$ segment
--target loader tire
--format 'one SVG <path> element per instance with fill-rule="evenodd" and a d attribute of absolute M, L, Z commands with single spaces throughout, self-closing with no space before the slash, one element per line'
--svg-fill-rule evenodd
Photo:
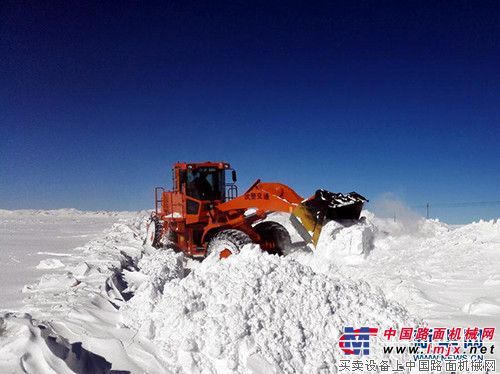
<path fill-rule="evenodd" d="M 290 235 L 284 226 L 276 222 L 266 221 L 267 222 L 262 222 L 254 226 L 255 231 L 260 235 L 261 239 L 265 242 L 273 242 L 273 248 L 267 251 L 272 254 L 284 255 L 288 255 L 290 253 L 292 245 Z"/>
<path fill-rule="evenodd" d="M 234 229 L 227 229 L 219 232 L 213 236 L 208 245 L 207 250 L 207 255 L 217 254 L 219 259 L 223 259 L 228 257 L 234 254 L 238 254 L 243 246 L 247 244 L 252 243 L 252 241 L 248 235 L 242 231 Z"/>
<path fill-rule="evenodd" d="M 145 245 L 149 245 L 153 247 L 158 248 L 160 245 L 161 234 L 162 228 L 158 218 L 154 217 L 151 217 L 148 222 L 147 225 L 146 232 L 146 236 L 143 243 Z"/>

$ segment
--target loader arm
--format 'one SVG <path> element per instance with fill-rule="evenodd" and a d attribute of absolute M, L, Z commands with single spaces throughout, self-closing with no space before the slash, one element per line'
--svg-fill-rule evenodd
<path fill-rule="evenodd" d="M 257 180 L 245 193 L 238 197 L 217 206 L 218 210 L 226 212 L 237 210 L 246 210 L 252 208 L 262 211 L 274 211 L 287 212 L 291 213 L 295 206 L 301 203 L 303 199 L 292 189 L 284 184 L 276 183 L 267 183 Z"/>
<path fill-rule="evenodd" d="M 316 245 L 320 235 L 325 220 L 332 219 L 340 220 L 345 219 L 358 219 L 363 205 L 367 200 L 362 196 L 354 192 L 347 194 L 334 193 L 319 189 L 311 198 L 304 199 L 288 186 L 280 183 L 264 182 L 257 180 L 243 195 L 217 206 L 216 209 L 222 212 L 243 211 L 252 208 L 256 209 L 256 214 L 264 218 L 271 212 L 283 212 L 290 213 L 291 222 L 305 241 L 310 242 Z"/>

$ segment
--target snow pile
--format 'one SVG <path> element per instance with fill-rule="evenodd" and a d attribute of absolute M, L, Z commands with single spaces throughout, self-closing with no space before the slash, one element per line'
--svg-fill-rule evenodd
<path fill-rule="evenodd" d="M 151 284 L 142 283 L 143 291 L 130 300 L 122 310 L 126 323 L 146 334 L 160 349 L 164 360 L 171 370 L 187 372 L 244 372 L 249 369 L 262 372 L 315 372 L 319 370 L 332 371 L 339 358 L 338 339 L 345 326 L 387 326 L 414 325 L 402 307 L 387 301 L 379 289 L 374 289 L 364 282 L 353 282 L 346 278 L 315 273 L 310 268 L 290 259 L 262 253 L 258 246 L 250 245 L 245 247 L 239 255 L 215 263 L 204 262 L 183 279 L 175 278 L 164 285 L 162 292 Z M 380 356 L 381 352 L 375 352 L 374 357 Z"/>
<path fill-rule="evenodd" d="M 40 263 L 35 267 L 38 269 L 44 269 L 42 270 L 50 269 L 54 269 L 66 266 L 59 260 L 57 259 L 47 259 L 45 260 L 41 260 Z"/>
<path fill-rule="evenodd" d="M 481 316 L 500 316 L 500 297 L 496 298 L 491 298 L 493 299 L 481 297 L 474 300 L 473 302 L 465 304 L 461 311 L 469 314 Z"/>
<path fill-rule="evenodd" d="M 331 227 L 338 227 L 337 223 L 328 223 L 325 227 L 316 250 L 308 254 L 301 253 L 295 256 L 297 260 L 312 267 L 315 271 L 325 273 L 336 272 L 350 276 L 355 279 L 369 280 L 370 284 L 380 286 L 388 298 L 402 303 L 413 316 L 441 324 L 450 324 L 449 320 L 464 325 L 477 325 L 477 316 L 491 317 L 486 323 L 494 325 L 499 324 L 500 296 L 498 289 L 500 282 L 500 224 L 499 220 L 481 221 L 461 226 L 453 226 L 434 220 L 418 218 L 410 222 L 404 219 L 381 218 L 364 211 L 365 221 L 361 226 L 355 226 L 350 233 L 345 228 L 340 231 L 343 237 L 341 245 L 338 241 L 339 237 Z M 359 248 L 367 249 L 362 243 L 360 231 L 368 230 L 373 234 L 371 250 L 355 256 L 347 250 L 354 244 Z"/>
<path fill-rule="evenodd" d="M 376 230 L 375 226 L 369 221 L 365 219 L 358 221 L 349 221 L 340 223 L 335 221 L 330 221 L 323 227 L 322 232 L 315 250 L 315 257 L 323 261 L 327 259 L 331 262 L 339 263 L 354 262 L 358 262 L 359 259 L 366 258 L 372 249 Z"/>
<path fill-rule="evenodd" d="M 486 221 L 482 220 L 470 224 L 462 226 L 456 229 L 457 233 L 474 237 L 482 243 L 491 242 L 498 244 L 500 249 L 500 219 Z"/>
<path fill-rule="evenodd" d="M 140 260 L 138 264 L 138 268 L 141 269 L 141 273 L 145 275 L 150 283 L 156 288 L 162 292 L 165 283 L 174 279 L 183 278 L 185 271 L 183 264 L 184 257 L 182 253 L 175 253 L 170 249 L 158 250 L 150 247 L 145 249 L 144 255 Z"/>
<path fill-rule="evenodd" d="M 146 248 L 145 254 L 138 263 L 139 272 L 133 272 L 125 271 L 125 278 L 129 286 L 128 290 L 134 290 L 134 297 L 121 308 L 121 312 L 125 315 L 125 319 L 129 324 L 140 328 L 143 334 L 147 338 L 151 338 L 153 326 L 150 324 L 149 315 L 154 309 L 163 291 L 166 283 L 183 277 L 185 273 L 183 262 L 183 255 L 179 253 L 174 253 L 171 249 L 159 250 L 151 248 Z"/>

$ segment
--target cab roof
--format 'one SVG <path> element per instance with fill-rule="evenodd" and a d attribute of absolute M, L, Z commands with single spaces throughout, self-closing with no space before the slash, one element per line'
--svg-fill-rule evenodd
<path fill-rule="evenodd" d="M 188 163 L 184 162 L 178 162 L 174 164 L 174 168 L 183 170 L 190 169 L 194 169 L 208 167 L 213 167 L 219 169 L 228 169 L 230 168 L 230 164 L 226 162 L 221 161 L 215 162 L 207 161 L 205 162 L 192 162 Z"/>

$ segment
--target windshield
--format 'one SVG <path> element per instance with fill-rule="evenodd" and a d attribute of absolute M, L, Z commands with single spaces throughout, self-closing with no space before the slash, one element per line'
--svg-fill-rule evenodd
<path fill-rule="evenodd" d="M 224 170 L 220 170 L 216 168 L 208 167 L 207 168 L 187 169 L 187 194 L 195 199 L 204 200 L 223 200 L 224 184 L 225 183 L 224 176 Z"/>

